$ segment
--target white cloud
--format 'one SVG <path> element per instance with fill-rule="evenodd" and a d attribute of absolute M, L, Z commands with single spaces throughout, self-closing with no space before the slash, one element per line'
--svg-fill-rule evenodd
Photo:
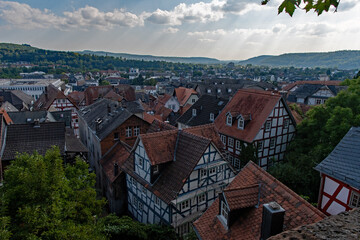
<path fill-rule="evenodd" d="M 17 27 L 26 29 L 41 28 L 53 28 L 65 30 L 78 28 L 82 30 L 86 30 L 90 28 L 96 28 L 102 30 L 110 29 L 116 26 L 134 27 L 143 25 L 144 23 L 143 19 L 132 13 L 127 12 L 123 9 L 115 9 L 111 12 L 101 12 L 96 8 L 89 6 L 84 7 L 72 12 L 64 12 L 64 17 L 57 16 L 47 9 L 41 10 L 22 3 L 5 1 L 0 1 L 0 17 L 12 25 Z"/>
<path fill-rule="evenodd" d="M 177 28 L 170 27 L 166 29 L 165 28 L 164 32 L 173 34 L 178 32 L 180 30 Z"/>

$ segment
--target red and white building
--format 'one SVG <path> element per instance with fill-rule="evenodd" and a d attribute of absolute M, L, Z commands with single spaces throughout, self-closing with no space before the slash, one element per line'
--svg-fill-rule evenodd
<path fill-rule="evenodd" d="M 247 161 L 242 153 L 250 144 L 256 149 L 259 166 L 266 168 L 275 162 L 282 160 L 287 147 L 294 136 L 296 123 L 285 101 L 280 94 L 268 91 L 240 89 L 233 97 L 215 120 L 215 124 L 220 134 L 221 139 L 225 146 L 225 150 L 229 152 L 229 160 L 236 169 L 240 169 Z"/>
<path fill-rule="evenodd" d="M 350 210 L 356 207 L 360 207 L 360 127 L 352 127 L 349 131 L 331 153 L 319 164 L 314 168 L 321 173 L 321 181 L 318 204 L 319 209 L 328 215 L 335 215 L 341 212 Z"/>
<path fill-rule="evenodd" d="M 72 115 L 71 123 L 71 127 L 73 128 L 75 136 L 79 137 L 79 133 L 78 112 L 77 114 L 78 107 L 75 102 L 71 97 L 67 96 L 61 91 L 52 85 L 49 85 L 46 90 L 39 98 L 34 104 L 35 110 L 46 110 L 51 112 L 52 111 L 66 111 L 71 110 L 71 117 Z"/>

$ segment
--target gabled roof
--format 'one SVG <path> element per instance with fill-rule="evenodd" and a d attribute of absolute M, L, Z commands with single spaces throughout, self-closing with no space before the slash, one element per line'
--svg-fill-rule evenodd
<path fill-rule="evenodd" d="M 177 129 L 177 128 L 173 126 L 155 118 L 152 121 L 150 126 L 147 132 L 148 133 L 160 132 L 161 131 L 173 130 Z M 145 112 L 144 114 L 144 119 L 145 117 Z M 149 115 L 148 113 L 147 115 Z M 151 114 L 150 116 L 152 116 Z"/>
<path fill-rule="evenodd" d="M 68 99 L 74 106 L 74 107 L 78 108 L 75 102 L 72 98 L 65 96 L 64 93 L 51 84 L 49 84 L 46 88 L 46 92 L 41 95 L 34 105 L 34 108 L 38 110 L 42 109 L 44 110 L 48 110 L 54 101 L 54 100 L 59 99 Z"/>
<path fill-rule="evenodd" d="M 304 99 L 311 96 L 320 90 L 324 89 L 328 89 L 333 95 L 337 95 L 339 91 L 343 90 L 347 88 L 347 86 L 335 86 L 331 85 L 327 86 L 328 85 L 312 84 L 302 84 L 304 85 L 299 85 L 296 90 L 295 90 L 289 94 L 288 99 L 289 101 L 296 102 L 296 98 L 304 98 Z"/>
<path fill-rule="evenodd" d="M 16 109 L 20 111 L 21 110 L 24 108 L 24 103 L 26 106 L 30 106 L 32 101 L 34 101 L 34 98 L 26 94 L 19 90 L 6 90 L 2 89 L 1 91 L 0 89 L 0 101 L 1 103 L 5 103 L 7 102 L 14 106 Z"/>
<path fill-rule="evenodd" d="M 108 99 L 101 99 L 79 111 L 79 115 L 85 120 L 87 124 L 96 134 L 99 139 L 102 140 L 110 134 L 114 129 L 118 127 L 122 124 L 129 118 L 134 114 L 129 111 L 121 107 L 119 103 Z"/>
<path fill-rule="evenodd" d="M 100 161 L 100 163 L 104 172 L 111 183 L 120 175 L 121 171 L 120 166 L 122 166 L 128 158 L 130 155 L 130 151 L 129 146 L 128 146 L 124 143 L 120 141 L 117 141 L 111 148 L 102 158 Z M 117 175 L 114 174 L 114 164 L 117 163 L 119 167 L 119 170 Z"/>
<path fill-rule="evenodd" d="M 183 131 L 187 132 L 210 139 L 220 151 L 222 150 L 224 146 L 221 140 L 217 129 L 215 125 L 213 124 L 205 124 L 207 125 L 202 125 L 189 128 L 183 129 Z"/>
<path fill-rule="evenodd" d="M 180 104 L 180 106 L 184 106 L 187 101 L 191 95 L 198 95 L 198 94 L 194 89 L 190 88 L 189 88 L 180 87 L 175 89 L 175 95 L 177 98 Z"/>
<path fill-rule="evenodd" d="M 84 101 L 85 97 L 84 92 L 76 91 L 74 91 L 68 94 L 68 96 L 72 98 L 70 99 L 74 99 L 72 100 L 78 105 Z"/>
<path fill-rule="evenodd" d="M 152 157 L 152 162 L 161 163 L 165 161 L 160 159 L 162 157 L 168 161 L 167 164 L 156 181 L 151 185 L 134 173 L 134 164 L 133 153 L 130 158 L 123 166 L 124 171 L 128 174 L 133 177 L 139 182 L 168 204 L 174 199 L 182 188 L 187 178 L 188 178 L 198 162 L 211 142 L 211 140 L 206 138 L 183 131 L 172 130 L 155 133 L 149 133 L 150 136 L 147 140 L 149 144 L 151 140 L 156 141 L 157 145 L 155 149 L 151 149 L 149 154 L 148 149 L 149 145 L 147 145 L 146 153 Z M 140 138 L 142 141 L 145 135 L 141 135 Z M 154 158 L 155 154 L 159 155 Z M 171 141 L 171 144 L 166 143 Z"/>
<path fill-rule="evenodd" d="M 199 219 L 194 222 L 195 229 L 202 239 L 260 239 L 263 208 L 263 204 L 275 201 L 283 208 L 285 209 L 284 228 L 285 231 L 302 225 L 316 222 L 324 218 L 325 215 L 301 197 L 254 163 L 250 161 L 239 173 L 226 189 L 224 193 L 234 190 L 244 189 L 247 187 L 252 190 L 246 190 L 254 197 L 250 197 L 246 194 L 239 194 L 239 198 L 232 204 L 236 206 L 252 206 L 255 202 L 255 185 L 259 185 L 259 206 L 255 207 L 249 207 L 244 211 L 238 213 L 233 223 L 227 231 L 217 217 L 219 214 L 219 197 Z"/>
<path fill-rule="evenodd" d="M 114 101 L 116 101 L 121 102 L 123 99 L 123 97 L 116 93 L 112 90 L 111 90 L 103 97 Z"/>
<path fill-rule="evenodd" d="M 80 140 L 80 139 L 75 136 L 73 130 L 69 128 L 66 128 L 65 143 L 66 149 L 65 147 L 65 152 L 70 153 L 85 153 L 89 152 L 87 148 Z"/>
<path fill-rule="evenodd" d="M 247 90 L 243 89 L 238 91 L 228 103 L 216 119 L 215 124 L 220 133 L 242 140 L 246 142 L 251 143 L 254 139 L 276 105 L 281 99 L 281 95 L 273 92 L 257 90 Z M 238 116 L 232 114 L 233 120 L 232 126 L 226 125 L 226 118 L 228 112 L 244 115 L 251 114 L 251 120 L 248 122 L 243 130 L 237 129 L 237 123 L 234 122 L 234 118 Z"/>
<path fill-rule="evenodd" d="M 322 162 L 315 167 L 316 170 L 320 172 L 328 175 L 348 184 L 353 187 L 360 189 L 360 127 L 352 127 L 335 148 Z"/>
<path fill-rule="evenodd" d="M 94 103 L 97 99 L 105 96 L 113 87 L 114 86 L 108 85 L 106 86 L 90 86 L 85 89 L 84 93 L 86 104 L 86 105 L 90 105 Z"/>
<path fill-rule="evenodd" d="M 60 122 L 44 122 L 36 126 L 33 124 L 13 124 L 8 126 L 6 136 L 6 140 L 5 149 L 1 160 L 14 160 L 17 152 L 21 153 L 25 152 L 31 154 L 35 151 L 42 155 L 49 149 L 54 145 L 58 146 L 61 154 L 64 154 L 65 148 L 65 127 L 64 123 Z"/>
<path fill-rule="evenodd" d="M 306 84 L 317 84 L 331 86 L 341 86 L 339 85 L 343 82 L 341 81 L 296 81 L 296 82 L 289 84 L 282 88 L 284 89 L 282 90 L 289 91 L 296 86 Z"/>
<path fill-rule="evenodd" d="M 214 119 L 216 118 L 228 102 L 228 100 L 209 95 L 202 95 L 177 121 L 181 123 L 190 126 L 194 126 L 212 123 L 210 119 L 210 113 L 214 114 Z M 196 116 L 193 116 L 193 109 L 196 109 Z"/>
<path fill-rule="evenodd" d="M 11 118 L 6 111 L 7 110 L 1 109 L 0 108 L 0 113 L 4 119 L 6 124 L 8 125 L 13 123 L 12 119 Z"/>
<path fill-rule="evenodd" d="M 39 120 L 39 122 L 64 122 L 65 126 L 69 127 L 71 126 L 72 114 L 71 110 L 61 111 L 57 111 L 49 112 L 45 110 L 42 110 L 38 111 L 32 111 L 10 112 L 9 115 L 11 119 L 12 119 L 14 124 L 19 124 L 34 123 L 35 120 Z"/>
<path fill-rule="evenodd" d="M 167 101 L 171 98 L 171 95 L 166 94 L 158 96 L 157 102 L 162 104 L 165 105 Z"/>

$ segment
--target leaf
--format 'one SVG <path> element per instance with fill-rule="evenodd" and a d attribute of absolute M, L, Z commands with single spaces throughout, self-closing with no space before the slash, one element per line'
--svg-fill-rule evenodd
<path fill-rule="evenodd" d="M 285 8 L 285 12 L 286 12 L 291 16 L 292 16 L 295 10 L 295 1 L 289 0 L 284 0 L 280 6 L 279 6 L 278 10 L 278 14 L 280 14 Z"/>

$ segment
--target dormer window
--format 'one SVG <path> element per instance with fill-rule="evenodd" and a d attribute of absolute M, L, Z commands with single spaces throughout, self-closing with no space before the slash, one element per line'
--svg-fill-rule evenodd
<path fill-rule="evenodd" d="M 231 93 L 232 91 L 233 90 L 229 88 L 228 91 L 228 93 Z"/>
<path fill-rule="evenodd" d="M 207 93 L 211 93 L 211 89 L 207 89 Z"/>
<path fill-rule="evenodd" d="M 232 126 L 232 118 L 231 114 L 228 114 L 226 120 L 226 125 L 231 126 Z"/>
<path fill-rule="evenodd" d="M 196 110 L 197 109 L 192 109 L 192 116 L 196 116 L 197 115 Z"/>
<path fill-rule="evenodd" d="M 214 121 L 214 114 L 212 113 L 210 113 L 210 121 Z"/>
<path fill-rule="evenodd" d="M 221 89 L 217 89 L 217 92 L 220 93 L 221 93 Z"/>
<path fill-rule="evenodd" d="M 159 167 L 160 166 L 156 165 L 154 166 L 153 167 L 153 174 L 155 174 L 159 173 Z"/>
<path fill-rule="evenodd" d="M 242 129 L 243 131 L 244 127 L 244 120 L 242 116 L 239 116 L 238 121 L 238 129 Z"/>
<path fill-rule="evenodd" d="M 228 220 L 229 209 L 225 201 L 221 201 L 221 206 L 220 213 L 223 218 L 223 220 L 227 226 Z"/>

